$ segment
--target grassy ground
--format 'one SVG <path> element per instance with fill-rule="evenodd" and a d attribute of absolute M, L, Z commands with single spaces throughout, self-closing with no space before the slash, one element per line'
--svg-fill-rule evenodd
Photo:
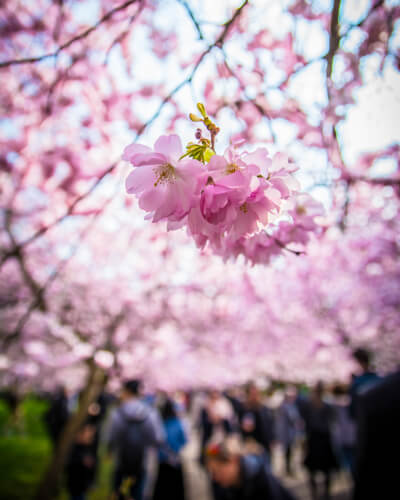
<path fill-rule="evenodd" d="M 19 406 L 17 412 L 13 414 L 4 402 L 0 400 L 0 500 L 32 500 L 41 477 L 50 459 L 52 451 L 52 446 L 47 434 L 43 419 L 43 415 L 47 408 L 47 403 L 34 397 L 27 397 Z M 89 496 L 89 500 L 107 500 L 110 495 L 111 473 L 111 461 L 102 453 L 97 481 Z M 68 500 L 68 494 L 63 490 L 58 500 Z"/>
<path fill-rule="evenodd" d="M 51 445 L 47 438 L 36 438 L 20 436 L 2 436 L 0 440 L 0 500 L 29 500 L 33 498 L 36 488 L 51 455 Z M 89 495 L 89 500 L 106 500 L 110 495 L 111 473 L 111 461 L 104 456 L 100 461 L 100 467 L 97 481 Z M 59 500 L 67 500 L 68 496 L 64 489 L 60 496 Z"/>
<path fill-rule="evenodd" d="M 50 442 L 46 439 L 28 437 L 15 435 L 0 438 L 0 498 L 6 500 L 15 500 L 28 499 L 32 498 L 39 478 L 43 473 L 50 455 Z"/>

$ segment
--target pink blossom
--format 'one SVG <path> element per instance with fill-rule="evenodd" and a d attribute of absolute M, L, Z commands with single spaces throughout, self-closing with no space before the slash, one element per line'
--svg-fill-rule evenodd
<path fill-rule="evenodd" d="M 293 207 L 291 210 L 288 210 L 289 214 L 293 217 L 295 223 L 305 229 L 309 231 L 314 230 L 317 226 L 315 218 L 320 217 L 324 215 L 324 209 L 321 203 L 317 201 L 313 198 L 307 193 L 301 193 L 294 198 L 291 203 Z"/>
<path fill-rule="evenodd" d="M 219 224 L 222 230 L 229 229 L 240 207 L 251 193 L 251 184 L 253 179 L 253 175 L 259 172 L 258 166 L 248 166 L 231 150 L 227 151 L 228 160 L 224 156 L 214 155 L 211 159 L 208 165 L 208 169 L 210 176 L 210 181 L 203 191 L 201 197 L 200 206 L 202 214 L 207 221 L 212 224 Z"/>
<path fill-rule="evenodd" d="M 250 194 L 236 212 L 236 216 L 231 229 L 231 234 L 237 237 L 254 233 L 258 229 L 259 223 L 265 226 L 269 220 L 269 214 L 274 211 L 276 214 L 279 210 L 279 206 L 278 203 L 273 201 L 273 194 L 276 194 L 276 190 L 268 188 L 266 181 L 260 180 L 259 186 L 253 191 Z"/>
<path fill-rule="evenodd" d="M 254 264 L 267 264 L 270 262 L 271 258 L 277 255 L 281 252 L 281 248 L 278 245 L 276 239 L 263 231 L 254 235 L 246 241 L 245 253 L 246 258 L 250 260 Z"/>
<path fill-rule="evenodd" d="M 155 222 L 162 220 L 178 221 L 184 218 L 199 199 L 201 188 L 206 179 L 206 171 L 199 161 L 191 159 L 180 159 L 183 153 L 180 138 L 176 135 L 162 136 L 154 144 L 154 151 L 147 147 L 139 144 L 132 144 L 125 149 L 123 158 L 131 163 L 135 168 L 129 175 L 126 181 L 126 189 L 129 194 L 135 193 L 139 199 L 139 206 L 149 213 L 149 217 Z"/>
<path fill-rule="evenodd" d="M 289 161 L 287 155 L 280 153 L 274 155 L 268 171 L 268 175 L 267 179 L 271 186 L 280 192 L 280 196 L 284 199 L 287 199 L 292 194 L 298 191 L 300 187 L 299 183 L 292 174 L 299 169 L 298 167 Z"/>

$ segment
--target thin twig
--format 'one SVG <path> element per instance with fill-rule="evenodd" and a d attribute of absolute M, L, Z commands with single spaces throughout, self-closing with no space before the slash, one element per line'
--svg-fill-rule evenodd
<path fill-rule="evenodd" d="M 178 0 L 178 4 L 179 3 L 184 7 L 192 21 L 195 28 L 199 36 L 199 40 L 204 40 L 204 36 L 203 34 L 199 23 L 194 15 L 194 14 L 187 2 L 184 0 Z"/>
<path fill-rule="evenodd" d="M 246 92 L 246 88 L 239 77 L 228 64 L 226 55 L 223 50 L 224 58 L 224 62 L 225 66 L 231 74 L 237 81 L 241 89 L 246 100 L 243 102 L 248 102 L 252 104 L 263 117 L 264 115 L 267 119 L 267 122 L 273 142 L 276 143 L 277 141 L 276 135 L 273 129 L 272 122 L 271 118 L 267 112 L 256 100 L 249 97 Z"/>
<path fill-rule="evenodd" d="M 304 255 L 307 253 L 304 251 L 300 251 L 294 250 L 288 247 L 278 239 L 270 235 L 267 235 L 271 238 L 272 238 L 279 247 L 297 256 Z"/>
<path fill-rule="evenodd" d="M 231 19 L 224 23 L 224 28 L 220 36 L 216 39 L 214 43 L 208 46 L 206 50 L 202 53 L 188 77 L 180 82 L 176 87 L 170 91 L 168 95 L 164 97 L 156 111 L 148 121 L 142 125 L 142 127 L 136 132 L 135 141 L 143 134 L 144 130 L 150 126 L 159 116 L 166 103 L 170 101 L 175 94 L 188 84 L 191 83 L 203 60 L 215 47 L 222 48 L 225 39 L 231 27 L 249 1 L 245 0 L 235 12 Z"/>
<path fill-rule="evenodd" d="M 31 236 L 27 239 L 21 243 L 16 243 L 14 247 L 2 257 L 1 265 L 8 259 L 7 258 L 15 256 L 19 251 L 25 247 L 30 244 L 38 238 L 42 236 L 48 231 L 63 221 L 68 217 L 72 215 L 74 210 L 79 203 L 85 199 L 94 191 L 104 178 L 114 170 L 119 163 L 118 160 L 105 170 L 96 180 L 94 184 L 86 191 L 74 200 L 72 204 L 68 208 L 64 214 L 59 217 L 54 221 L 50 224 L 44 226 Z"/>
<path fill-rule="evenodd" d="M 326 74 L 329 83 L 332 77 L 333 67 L 333 60 L 340 43 L 339 26 L 339 14 L 340 10 L 341 0 L 334 0 L 334 3 L 331 16 L 330 30 L 329 49 L 328 53 L 326 57 L 327 61 Z M 329 91 L 329 85 L 328 88 Z"/>
<path fill-rule="evenodd" d="M 79 249 L 82 242 L 88 235 L 98 218 L 103 212 L 107 205 L 114 199 L 114 194 L 104 202 L 101 210 L 93 216 L 90 222 L 80 234 L 78 239 L 67 259 L 60 261 L 54 270 L 41 287 L 37 283 L 34 290 L 33 288 L 32 290 L 34 297 L 28 308 L 19 320 L 17 325 L 13 332 L 3 341 L 6 346 L 15 339 L 18 338 L 23 328 L 34 310 L 38 308 L 44 311 L 49 310 L 45 298 L 45 293 L 48 288 L 60 274 L 63 269 L 71 260 L 76 254 Z"/>
<path fill-rule="evenodd" d="M 107 48 L 104 64 L 108 63 L 109 56 L 111 51 L 115 45 L 122 42 L 130 32 L 130 28 L 132 25 L 142 12 L 145 5 L 143 0 L 138 0 L 140 4 L 140 5 L 135 13 L 130 17 L 127 28 L 120 33 L 113 41 L 108 49 Z"/>
<path fill-rule="evenodd" d="M 114 8 L 109 11 L 98 21 L 93 25 L 85 30 L 81 33 L 75 36 L 60 46 L 53 52 L 48 53 L 40 56 L 9 60 L 0 62 L 0 68 L 8 67 L 14 65 L 19 65 L 43 61 L 44 60 L 49 58 L 58 56 L 60 52 L 64 50 L 72 45 L 76 42 L 81 40 L 85 38 L 98 28 L 102 24 L 106 22 L 116 13 L 123 10 L 138 0 L 129 0 L 124 3 Z"/>

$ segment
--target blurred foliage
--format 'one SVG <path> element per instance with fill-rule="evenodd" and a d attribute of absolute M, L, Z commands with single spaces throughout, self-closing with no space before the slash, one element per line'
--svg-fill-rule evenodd
<path fill-rule="evenodd" d="M 0 399 L 0 500 L 29 500 L 33 498 L 37 486 L 51 456 L 52 445 L 47 433 L 44 415 L 48 407 L 48 402 L 33 395 L 29 395 L 21 401 L 14 415 L 7 401 Z M 112 461 L 101 452 L 96 483 L 88 496 L 89 500 L 104 500 L 110 497 L 110 492 L 112 465 Z M 68 494 L 64 490 L 60 496 L 59 500 L 69 500 Z"/>
<path fill-rule="evenodd" d="M 39 479 L 43 473 L 47 464 L 50 455 L 51 445 L 48 439 L 44 437 L 38 438 L 19 435 L 11 435 L 0 437 L 0 499 L 9 500 L 15 500 L 28 499 L 32 498 Z"/>
<path fill-rule="evenodd" d="M 11 423 L 11 411 L 8 405 L 5 401 L 1 400 L 0 401 L 0 435 L 2 435 L 6 433 Z"/>
<path fill-rule="evenodd" d="M 44 419 L 44 415 L 49 406 L 49 403 L 34 396 L 29 396 L 23 400 L 19 406 L 19 417 L 21 420 L 22 431 L 27 435 L 33 437 L 47 436 L 47 431 Z"/>

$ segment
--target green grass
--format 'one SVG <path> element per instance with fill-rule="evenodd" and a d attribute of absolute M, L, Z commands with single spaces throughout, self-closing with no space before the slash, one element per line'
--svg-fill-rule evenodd
<path fill-rule="evenodd" d="M 36 489 L 50 459 L 52 451 L 52 445 L 48 437 L 43 417 L 48 406 L 46 402 L 32 396 L 28 396 L 19 405 L 16 416 L 12 416 L 8 406 L 0 399 L 0 500 L 31 500 L 35 493 Z M 110 495 L 112 464 L 102 451 L 96 483 L 88 496 L 89 500 L 108 500 Z M 63 490 L 58 500 L 68 500 L 68 494 Z"/>
<path fill-rule="evenodd" d="M 19 500 L 32 498 L 39 479 L 43 473 L 47 465 L 51 450 L 51 446 L 48 440 L 42 437 L 38 438 L 12 435 L 0 438 L 0 499 L 5 500 Z"/>
<path fill-rule="evenodd" d="M 0 438 L 0 500 L 29 500 L 33 498 L 40 479 L 47 465 L 51 455 L 51 444 L 47 438 L 34 438 L 15 435 Z M 89 500 L 105 500 L 110 497 L 110 493 L 112 466 L 110 459 L 102 456 L 95 485 L 88 496 Z M 69 495 L 63 490 L 59 500 L 67 500 Z"/>

